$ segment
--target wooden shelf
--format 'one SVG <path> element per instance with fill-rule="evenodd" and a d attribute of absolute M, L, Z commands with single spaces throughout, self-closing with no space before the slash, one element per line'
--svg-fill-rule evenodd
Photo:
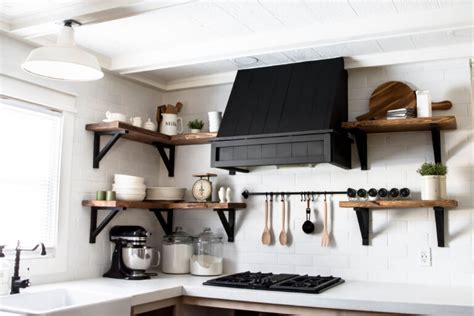
<path fill-rule="evenodd" d="M 182 202 L 160 201 L 127 201 L 117 200 L 113 201 L 93 200 L 83 200 L 82 205 L 91 208 L 91 219 L 89 237 L 89 243 L 95 243 L 97 237 L 100 233 L 108 224 L 120 211 L 124 211 L 128 208 L 143 209 L 148 209 L 155 214 L 156 218 L 167 235 L 171 234 L 173 230 L 173 215 L 175 209 L 189 210 L 204 209 L 212 209 L 217 213 L 227 235 L 229 242 L 233 242 L 235 233 L 235 214 L 236 210 L 246 208 L 246 203 L 230 203 L 208 202 Z M 98 224 L 98 210 L 108 210 L 109 212 L 102 221 Z M 166 219 L 164 218 L 163 213 L 166 213 Z"/>
<path fill-rule="evenodd" d="M 455 208 L 458 204 L 456 200 L 392 200 L 381 200 L 377 201 L 342 201 L 338 203 L 341 208 L 369 208 L 373 209 L 396 208 L 413 208 L 434 207 Z"/>
<path fill-rule="evenodd" d="M 430 207 L 433 208 L 435 217 L 438 247 L 445 247 L 445 238 L 444 234 L 445 230 L 444 209 L 457 207 L 458 203 L 456 200 L 388 200 L 386 201 L 380 200 L 378 201 L 342 201 L 338 203 L 341 208 L 353 208 L 356 213 L 361 234 L 363 245 L 369 245 L 369 240 L 370 210 L 377 209 L 381 209 L 422 208 Z"/>
<path fill-rule="evenodd" d="M 377 120 L 371 120 L 348 122 L 343 122 L 341 126 L 344 129 L 348 130 L 354 136 L 361 165 L 361 170 L 368 170 L 367 153 L 368 149 L 367 144 L 367 133 L 374 133 L 398 132 L 421 131 L 431 131 L 433 148 L 434 159 L 435 163 L 441 163 L 441 149 L 440 130 L 453 130 L 457 128 L 456 118 L 453 116 L 440 116 L 438 117 L 414 118 L 390 120 L 385 119 Z"/>
<path fill-rule="evenodd" d="M 115 122 L 86 124 L 86 130 L 94 132 L 125 132 L 123 138 L 143 143 L 150 144 L 159 143 L 167 145 L 188 145 L 209 143 L 207 142 L 216 137 L 217 133 L 209 133 L 211 132 L 192 134 L 182 134 L 174 136 L 170 136 L 159 133 L 118 121 L 113 121 Z"/>
<path fill-rule="evenodd" d="M 453 130 L 457 128 L 456 118 L 453 116 L 441 116 L 437 117 L 430 117 L 389 120 L 385 119 L 348 122 L 342 122 L 342 129 L 358 129 L 368 133 L 402 132 L 415 131 L 427 131 L 431 130 L 432 126 L 435 125 L 442 130 Z"/>
<path fill-rule="evenodd" d="M 121 138 L 128 139 L 134 141 L 151 145 L 157 148 L 170 177 L 174 177 L 175 145 L 191 145 L 208 143 L 217 136 L 217 133 L 212 133 L 182 134 L 174 136 L 170 136 L 159 133 L 118 121 L 112 121 L 114 122 L 87 124 L 85 129 L 94 133 L 94 137 L 93 168 L 99 168 L 99 163 L 117 141 Z M 101 147 L 101 136 L 112 136 L 102 148 Z M 168 153 L 164 150 L 167 149 Z"/>
<path fill-rule="evenodd" d="M 91 207 L 104 208 L 125 208 L 146 209 L 150 209 L 154 208 L 159 209 L 228 209 L 241 209 L 246 208 L 246 203 L 230 203 L 208 202 L 179 202 L 157 201 L 127 201 L 117 200 L 113 201 L 93 200 L 83 200 L 82 203 L 83 206 Z"/>

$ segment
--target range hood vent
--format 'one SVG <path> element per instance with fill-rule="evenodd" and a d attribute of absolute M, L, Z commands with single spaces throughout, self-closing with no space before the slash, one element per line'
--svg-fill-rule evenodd
<path fill-rule="evenodd" d="M 221 124 L 217 137 L 212 143 L 211 166 L 235 171 L 241 167 L 272 165 L 312 164 L 326 162 L 345 168 L 351 168 L 351 139 L 340 128 L 341 122 L 346 121 L 348 117 L 347 94 L 347 73 L 344 67 L 343 57 L 327 60 L 307 62 L 244 70 L 238 71 Z"/>

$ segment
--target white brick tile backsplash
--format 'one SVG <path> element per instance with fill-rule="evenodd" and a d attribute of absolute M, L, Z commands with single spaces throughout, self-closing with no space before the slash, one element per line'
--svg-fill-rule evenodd
<path fill-rule="evenodd" d="M 347 256 L 327 255 L 314 255 L 313 260 L 313 264 L 318 267 L 322 267 L 341 268 L 345 268 L 349 267 L 349 259 Z"/>
<path fill-rule="evenodd" d="M 333 196 L 331 222 L 331 247 L 321 248 L 321 205 L 317 204 L 311 216 L 317 227 L 315 233 L 308 235 L 302 232 L 301 226 L 305 218 L 305 205 L 296 197 L 291 197 L 289 221 L 290 245 L 282 247 L 277 240 L 280 229 L 280 202 L 274 205 L 272 224 L 274 244 L 267 246 L 260 245 L 263 228 L 263 197 L 250 197 L 247 209 L 238 212 L 235 243 L 224 243 L 225 273 L 250 270 L 284 273 L 330 274 L 352 280 L 469 286 L 472 282 L 473 238 L 474 154 L 470 72 L 468 59 L 416 63 L 349 70 L 349 119 L 353 118 L 368 111 L 368 100 L 375 87 L 388 80 L 401 80 L 413 87 L 430 90 L 434 101 L 451 100 L 455 106 L 449 112 L 434 112 L 435 115 L 457 115 L 458 130 L 442 132 L 443 158 L 449 167 L 448 190 L 450 197 L 460 200 L 460 208 L 451 210 L 447 216 L 446 248 L 438 248 L 432 209 L 385 210 L 372 212 L 370 235 L 372 240 L 370 246 L 363 246 L 355 212 L 351 209 L 338 208 L 338 200 L 346 200 L 345 196 Z M 184 146 L 177 147 L 175 177 L 169 178 L 156 150 L 146 145 L 120 140 L 102 161 L 100 169 L 92 169 L 92 134 L 84 129 L 85 124 L 102 119 L 105 111 L 121 111 L 129 115 L 154 118 L 157 105 L 183 101 L 184 107 L 182 115 L 186 118 L 201 117 L 205 119 L 208 111 L 225 109 L 232 86 L 231 84 L 162 93 L 133 83 L 107 73 L 104 79 L 93 84 L 74 85 L 62 84 L 65 89 L 78 94 L 77 103 L 78 112 L 74 123 L 74 161 L 71 206 L 69 214 L 70 249 L 66 274 L 51 271 L 52 279 L 63 280 L 100 276 L 108 266 L 111 250 L 107 235 L 110 226 L 120 224 L 141 225 L 152 231 L 151 246 L 160 246 L 163 231 L 152 214 L 145 210 L 128 210 L 117 216 L 98 238 L 96 244 L 89 244 L 87 238 L 91 211 L 80 205 L 80 199 L 93 197 L 95 190 L 110 188 L 114 172 L 145 176 L 148 184 L 187 187 L 186 199 L 193 199 L 189 191 L 194 180 L 190 174 L 197 172 L 214 172 L 219 174 L 214 186 L 231 186 L 235 201 L 245 201 L 240 194 L 244 188 L 254 191 L 329 190 L 345 190 L 349 188 L 409 187 L 415 199 L 420 196 L 421 180 L 416 170 L 422 162 L 433 160 L 430 132 L 369 135 L 368 143 L 369 171 L 360 170 L 355 144 L 352 149 L 353 169 L 345 170 L 326 164 L 319 164 L 312 168 L 304 167 L 279 169 L 272 167 L 252 168 L 250 173 L 231 176 L 225 171 L 209 167 L 210 145 Z M 175 212 L 175 225 L 183 226 L 188 233 L 197 234 L 206 226 L 219 233 L 226 235 L 218 218 L 212 210 Z M 432 247 L 433 267 L 421 268 L 417 265 L 419 247 Z M 12 45 L 21 53 L 8 55 L 19 65 L 30 48 L 23 43 Z"/>
<path fill-rule="evenodd" d="M 248 205 L 238 225 L 236 246 L 226 246 L 225 254 L 233 259 L 233 264 L 225 271 L 257 270 L 288 273 L 331 274 L 352 280 L 367 280 L 385 282 L 404 282 L 452 285 L 466 285 L 465 275 L 472 267 L 472 238 L 473 186 L 474 172 L 472 138 L 472 108 L 470 99 L 469 64 L 466 60 L 441 61 L 349 70 L 349 118 L 353 119 L 368 110 L 368 99 L 376 86 L 389 80 L 400 80 L 408 83 L 413 87 L 430 90 L 434 101 L 451 100 L 455 106 L 448 112 L 436 112 L 435 115 L 457 115 L 458 130 L 442 133 L 443 155 L 449 168 L 448 181 L 448 191 L 450 196 L 459 200 L 460 209 L 449 211 L 447 218 L 447 247 L 438 251 L 433 213 L 431 209 L 382 210 L 371 212 L 371 246 L 362 246 L 360 232 L 355 213 L 352 209 L 340 209 L 337 202 L 346 198 L 341 196 L 333 196 L 331 222 L 331 248 L 320 247 L 321 205 L 316 201 L 311 217 L 316 221 L 316 233 L 309 235 L 302 233 L 301 226 L 305 218 L 305 204 L 299 201 L 300 197 L 291 197 L 289 227 L 291 235 L 290 247 L 281 247 L 277 242 L 271 246 L 260 246 L 260 240 L 263 229 L 263 198 L 253 197 L 246 201 Z M 355 146 L 352 153 L 354 165 L 352 170 L 343 170 L 327 164 L 319 164 L 312 168 L 287 168 L 277 169 L 273 167 L 255 168 L 248 174 L 238 174 L 232 177 L 216 169 L 220 176 L 217 182 L 233 186 L 237 200 L 242 188 L 258 191 L 281 190 L 344 190 L 348 187 L 360 188 L 407 187 L 412 191 L 412 198 L 420 198 L 421 179 L 416 170 L 422 162 L 433 160 L 430 132 L 373 134 L 368 137 L 369 171 L 361 171 Z M 221 86 L 165 93 L 163 99 L 167 103 L 174 103 L 178 100 L 186 100 L 185 112 L 199 115 L 216 108 L 224 109 L 232 85 Z M 188 173 L 208 170 L 209 147 L 203 146 L 188 146 L 184 158 L 178 153 L 177 167 L 180 171 L 173 180 L 160 172 L 160 184 L 170 184 L 187 187 L 193 182 Z M 204 215 L 195 217 L 187 215 L 177 217 L 176 222 L 194 228 L 188 231 L 198 231 L 207 225 L 218 228 L 220 224 L 215 218 Z M 430 246 L 433 251 L 433 266 L 428 268 L 418 268 L 417 258 L 420 248 Z M 275 202 L 272 220 L 274 239 L 278 237 L 280 226 L 280 204 Z M 217 100 L 214 106 L 209 100 Z"/>

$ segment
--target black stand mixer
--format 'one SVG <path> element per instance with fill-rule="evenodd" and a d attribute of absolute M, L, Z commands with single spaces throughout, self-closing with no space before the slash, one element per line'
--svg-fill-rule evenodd
<path fill-rule="evenodd" d="M 105 277 L 120 279 L 135 280 L 141 280 L 148 279 L 152 276 L 158 275 L 155 273 L 147 273 L 146 271 L 151 265 L 153 251 L 157 252 L 152 248 L 148 248 L 145 246 L 147 238 L 150 234 L 141 226 L 113 226 L 110 231 L 110 241 L 114 242 L 115 246 L 112 258 L 112 263 L 108 272 L 103 275 Z M 157 253 L 158 259 L 159 257 L 159 253 Z"/>

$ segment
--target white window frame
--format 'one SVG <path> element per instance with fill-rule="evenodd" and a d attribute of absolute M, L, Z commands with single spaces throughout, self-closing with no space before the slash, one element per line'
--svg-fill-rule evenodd
<path fill-rule="evenodd" d="M 60 168 L 59 203 L 59 208 L 57 226 L 57 239 L 56 248 L 47 248 L 48 256 L 42 256 L 26 253 L 22 253 L 21 261 L 27 263 L 21 265 L 21 273 L 25 273 L 26 267 L 30 268 L 31 275 L 55 274 L 67 272 L 68 244 L 69 216 L 71 206 L 70 201 L 72 163 L 74 126 L 76 108 L 75 104 L 77 95 L 53 89 L 6 75 L 0 73 L 0 98 L 11 99 L 42 106 L 51 109 L 62 112 L 63 120 Z M 7 252 L 7 259 L 12 260 L 15 258 Z"/>

